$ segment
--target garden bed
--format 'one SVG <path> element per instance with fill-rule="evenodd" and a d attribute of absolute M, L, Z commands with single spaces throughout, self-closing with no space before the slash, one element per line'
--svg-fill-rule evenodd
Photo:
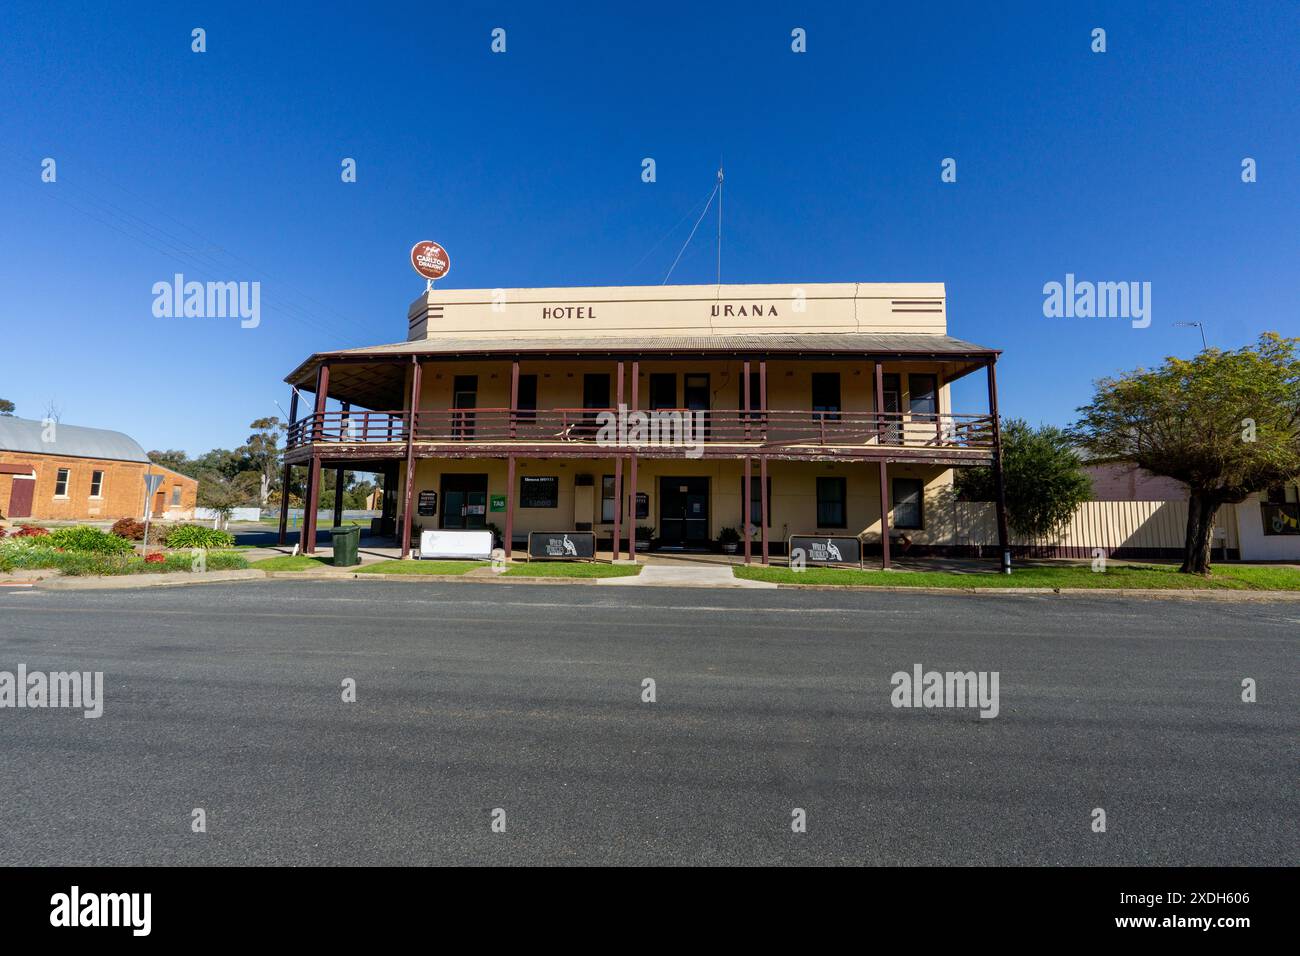
<path fill-rule="evenodd" d="M 0 574 L 18 571 L 52 570 L 67 576 L 112 576 L 189 571 L 200 570 L 237 570 L 247 568 L 248 564 L 243 556 L 224 547 L 209 550 L 199 546 L 197 555 L 191 542 L 205 541 L 227 545 L 229 536 L 219 532 L 212 534 L 195 534 L 213 530 L 180 525 L 178 539 L 184 542 L 180 550 L 166 551 L 156 548 L 143 555 L 144 546 L 124 536 L 82 525 L 49 530 L 32 526 L 25 526 L 0 538 Z"/>

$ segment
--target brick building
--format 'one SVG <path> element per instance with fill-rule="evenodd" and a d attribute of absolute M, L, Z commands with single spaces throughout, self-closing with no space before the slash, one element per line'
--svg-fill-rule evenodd
<path fill-rule="evenodd" d="M 151 463 L 139 443 L 119 432 L 55 423 L 48 427 L 39 421 L 0 415 L 0 521 L 11 523 L 25 519 L 92 521 L 144 516 L 146 476 L 162 477 L 150 503 L 152 516 L 176 520 L 193 518 L 197 493 L 197 480 Z"/>

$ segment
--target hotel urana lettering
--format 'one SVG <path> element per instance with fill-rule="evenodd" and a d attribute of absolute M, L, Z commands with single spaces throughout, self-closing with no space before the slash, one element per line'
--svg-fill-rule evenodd
<path fill-rule="evenodd" d="M 404 341 L 312 354 L 285 378 L 294 388 L 284 480 L 305 469 L 307 505 L 304 550 L 313 552 L 322 468 L 370 471 L 383 475 L 382 532 L 394 536 L 408 557 L 421 530 L 497 528 L 508 557 L 522 549 L 529 532 L 594 532 L 599 550 L 635 558 L 636 549 L 713 550 L 738 536 L 737 560 L 768 562 L 794 536 L 859 539 L 861 550 L 889 564 L 891 553 L 950 554 L 966 548 L 947 515 L 955 468 L 990 466 L 1000 475 L 995 366 L 1000 351 L 949 336 L 943 283 L 832 283 L 828 284 L 430 290 L 410 304 Z M 987 402 L 976 408 L 953 408 L 951 384 L 974 373 L 987 380 Z M 1009 562 L 1004 505 L 996 508 L 999 561 Z M 298 392 L 313 392 L 312 406 L 299 416 Z M 287 538 L 287 511 L 281 510 L 281 540 Z"/>

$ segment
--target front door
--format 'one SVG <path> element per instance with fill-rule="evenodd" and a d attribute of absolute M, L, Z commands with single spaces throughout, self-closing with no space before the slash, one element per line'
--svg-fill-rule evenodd
<path fill-rule="evenodd" d="M 34 494 L 35 480 L 29 477 L 19 476 L 14 476 L 12 483 L 8 518 L 23 518 L 30 517 L 32 513 L 32 505 Z"/>
<path fill-rule="evenodd" d="M 659 531 L 662 548 L 707 548 L 709 541 L 709 517 L 708 513 L 709 481 L 708 477 L 693 477 L 685 478 L 661 477 L 660 482 L 660 514 Z"/>
<path fill-rule="evenodd" d="M 447 474 L 442 476 L 440 497 L 441 529 L 482 530 L 487 522 L 488 475 L 476 475 Z"/>

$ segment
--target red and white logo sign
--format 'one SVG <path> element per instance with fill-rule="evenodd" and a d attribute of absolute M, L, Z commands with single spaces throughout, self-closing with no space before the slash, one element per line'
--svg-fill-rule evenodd
<path fill-rule="evenodd" d="M 449 257 L 441 245 L 432 241 L 420 241 L 411 248 L 411 263 L 416 272 L 427 279 L 434 280 L 442 278 L 449 273 L 450 266 Z"/>

